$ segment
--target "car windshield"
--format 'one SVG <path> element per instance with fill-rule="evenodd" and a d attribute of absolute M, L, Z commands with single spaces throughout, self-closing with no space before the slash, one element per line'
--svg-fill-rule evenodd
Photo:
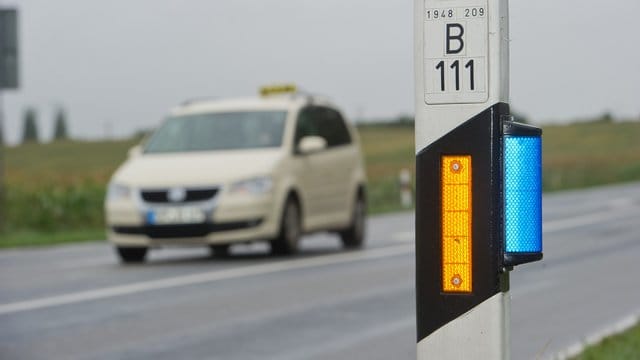
<path fill-rule="evenodd" d="M 223 150 L 279 147 L 282 143 L 283 133 L 286 116 L 286 111 L 252 111 L 245 112 L 209 113 L 171 117 L 166 120 L 160 128 L 156 130 L 146 146 L 144 153 L 158 153 Z"/>

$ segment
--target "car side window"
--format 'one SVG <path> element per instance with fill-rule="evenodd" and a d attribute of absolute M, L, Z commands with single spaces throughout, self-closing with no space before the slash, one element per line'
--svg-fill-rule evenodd
<path fill-rule="evenodd" d="M 320 110 L 323 115 L 321 120 L 322 122 L 321 132 L 327 141 L 329 147 L 344 145 L 351 143 L 351 137 L 344 120 L 338 111 L 328 108 L 321 108 Z"/>
<path fill-rule="evenodd" d="M 326 140 L 328 148 L 347 144 L 351 143 L 351 137 L 347 127 L 340 113 L 332 109 L 323 107 L 307 107 L 300 111 L 297 122 L 294 140 L 296 148 L 302 138 L 306 136 L 320 136 Z"/>
<path fill-rule="evenodd" d="M 294 143 L 296 147 L 297 147 L 301 139 L 306 136 L 320 136 L 319 131 L 316 125 L 318 121 L 314 121 L 314 108 L 310 107 L 306 107 L 300 111 L 297 121 L 296 126 L 294 139 Z"/>

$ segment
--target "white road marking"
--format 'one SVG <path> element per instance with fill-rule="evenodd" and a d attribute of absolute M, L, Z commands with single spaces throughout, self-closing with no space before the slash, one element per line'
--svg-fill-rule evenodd
<path fill-rule="evenodd" d="M 362 251 L 321 256 L 310 258 L 291 260 L 224 270 L 220 270 L 134 283 L 126 285 L 110 287 L 55 296 L 10 303 L 0 305 L 0 315 L 9 314 L 51 307 L 140 293 L 149 291 L 186 286 L 236 278 L 273 273 L 283 271 L 375 259 L 385 258 L 409 253 L 413 251 L 413 246 L 405 245 L 395 245 L 381 248 L 376 248 Z"/>
<path fill-rule="evenodd" d="M 543 232 L 546 233 L 566 230 L 609 220 L 620 218 L 621 213 L 608 210 L 569 218 L 551 221 L 547 221 L 543 223 Z"/>

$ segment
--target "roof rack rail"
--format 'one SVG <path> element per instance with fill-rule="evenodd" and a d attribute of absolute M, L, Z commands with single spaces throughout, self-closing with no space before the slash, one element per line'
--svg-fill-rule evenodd
<path fill-rule="evenodd" d="M 201 96 L 203 97 L 198 97 L 190 98 L 185 100 L 180 103 L 180 106 L 186 106 L 191 105 L 195 103 L 207 101 L 216 100 L 219 98 L 212 96 Z"/>

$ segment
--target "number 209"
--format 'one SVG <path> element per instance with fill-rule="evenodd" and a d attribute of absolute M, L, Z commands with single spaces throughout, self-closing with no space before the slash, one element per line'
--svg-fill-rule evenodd
<path fill-rule="evenodd" d="M 464 16 L 465 18 L 476 17 L 483 17 L 485 14 L 485 9 L 481 7 L 479 8 L 465 8 L 464 11 Z"/>

